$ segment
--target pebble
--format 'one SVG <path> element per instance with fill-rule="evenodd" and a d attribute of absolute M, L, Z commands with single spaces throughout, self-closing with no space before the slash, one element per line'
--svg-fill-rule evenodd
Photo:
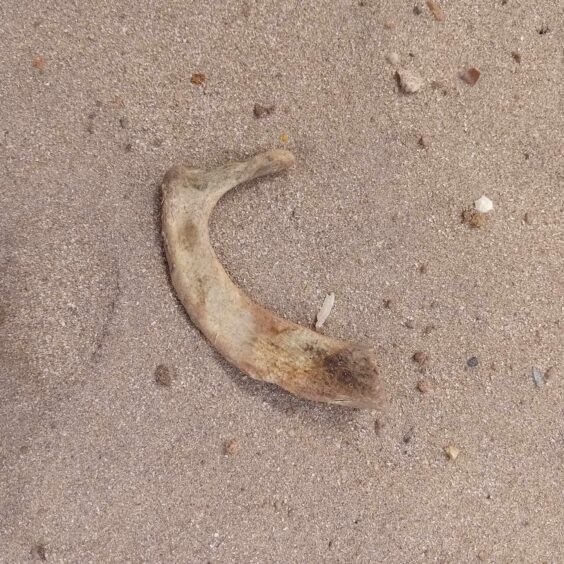
<path fill-rule="evenodd" d="M 445 14 L 444 12 L 438 3 L 434 0 L 427 0 L 426 4 L 433 15 L 437 21 L 441 22 L 445 20 Z"/>
<path fill-rule="evenodd" d="M 460 74 L 460 78 L 466 83 L 470 86 L 474 86 L 479 79 L 481 74 L 477 68 L 472 67 L 465 70 Z"/>
<path fill-rule="evenodd" d="M 391 65 L 395 67 L 399 65 L 400 63 L 400 57 L 397 53 L 393 52 L 391 52 L 386 55 L 386 59 Z"/>
<path fill-rule="evenodd" d="M 460 453 L 460 449 L 453 445 L 446 445 L 448 446 L 444 447 L 444 451 L 448 458 L 453 461 L 457 459 Z"/>
<path fill-rule="evenodd" d="M 474 368 L 478 366 L 479 362 L 478 358 L 474 356 L 471 356 L 467 361 L 467 366 L 471 368 Z"/>
<path fill-rule="evenodd" d="M 493 201 L 484 195 L 474 202 L 475 209 L 480 213 L 486 213 L 490 212 L 493 208 Z"/>
<path fill-rule="evenodd" d="M 427 135 L 421 135 L 418 142 L 420 146 L 426 149 L 430 147 L 431 142 L 431 138 Z"/>
<path fill-rule="evenodd" d="M 170 386 L 172 382 L 172 378 L 170 370 L 167 366 L 163 364 L 159 364 L 155 370 L 155 379 L 156 383 L 162 386 L 166 386 L 166 387 Z"/>
<path fill-rule="evenodd" d="M 547 382 L 556 376 L 556 368 L 555 366 L 551 366 L 551 367 L 547 369 L 544 375 L 545 382 Z"/>
<path fill-rule="evenodd" d="M 418 351 L 413 354 L 412 359 L 415 362 L 423 366 L 424 365 L 428 364 L 430 359 L 429 354 L 423 351 Z"/>
<path fill-rule="evenodd" d="M 431 392 L 433 390 L 433 386 L 431 381 L 427 379 L 422 379 L 424 380 L 420 380 L 417 384 L 417 388 L 422 394 L 426 394 Z"/>
<path fill-rule="evenodd" d="M 224 454 L 229 455 L 234 455 L 238 454 L 240 448 L 237 439 L 233 438 L 225 442 L 224 447 Z"/>
<path fill-rule="evenodd" d="M 423 80 L 421 76 L 415 72 L 410 70 L 404 69 L 399 69 L 396 73 L 396 77 L 399 83 L 401 89 L 404 93 L 411 94 L 418 92 L 422 88 L 423 84 Z"/>
<path fill-rule="evenodd" d="M 273 113 L 275 109 L 275 105 L 269 105 L 267 106 L 256 103 L 254 106 L 253 111 L 255 117 L 259 119 L 267 116 Z"/>

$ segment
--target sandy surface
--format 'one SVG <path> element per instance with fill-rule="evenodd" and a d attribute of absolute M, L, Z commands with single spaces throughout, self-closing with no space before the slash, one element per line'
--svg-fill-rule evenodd
<path fill-rule="evenodd" d="M 443 1 L 446 20 L 437 22 L 423 2 L 418 16 L 412 2 L 341 1 L 329 2 L 132 2 L 40 2 L 5 0 L 0 3 L 0 334 L 0 561 L 5 562 L 473 562 L 563 562 L 564 491 L 564 239 L 564 15 L 556 0 Z M 388 416 L 311 404 L 245 377 L 216 354 L 191 323 L 170 288 L 159 235 L 159 185 L 166 168 L 183 159 L 204 167 L 281 145 L 295 152 L 298 164 L 290 173 L 243 186 L 223 198 L 212 220 L 212 238 L 218 254 L 235 281 L 261 303 L 293 321 L 310 325 L 327 292 L 336 292 L 336 305 L 323 332 L 376 346 L 391 399 Z M 411 96 L 400 93 L 386 54 L 393 52 L 423 79 L 423 88 Z M 460 213 L 484 193 L 495 203 L 482 229 L 461 224 Z M 481 69 L 479 81 L 470 87 L 457 76 L 467 66 Z M 163 363 L 173 375 L 170 387 L 155 383 L 155 369 Z M 253 104 L 275 104 L 274 114 L 257 120 Z M 549 376 L 544 387 L 534 385 L 532 367 Z M 430 355 L 425 367 L 411 360 L 417 350 Z M 205 73 L 205 86 L 191 84 L 192 73 Z M 443 449 L 451 444 L 461 451 L 450 461 Z M 424 378 L 433 390 L 422 394 L 415 386 Z M 224 444 L 233 438 L 237 445 L 226 454 Z"/>

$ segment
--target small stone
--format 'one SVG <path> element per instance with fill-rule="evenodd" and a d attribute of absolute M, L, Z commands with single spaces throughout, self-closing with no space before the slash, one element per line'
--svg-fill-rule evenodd
<path fill-rule="evenodd" d="M 384 308 L 388 309 L 392 309 L 392 308 L 394 305 L 394 300 L 391 298 L 387 298 L 383 300 L 383 304 Z"/>
<path fill-rule="evenodd" d="M 480 77 L 481 73 L 477 68 L 472 67 L 467 69 L 460 73 L 460 78 L 470 86 L 474 86 Z"/>
<path fill-rule="evenodd" d="M 283 133 L 284 134 L 281 134 L 279 138 L 282 143 L 287 143 L 289 140 L 289 136 L 287 134 Z"/>
<path fill-rule="evenodd" d="M 433 390 L 433 386 L 431 381 L 427 379 L 422 379 L 424 380 L 420 380 L 417 384 L 417 388 L 422 394 L 426 394 L 431 392 Z"/>
<path fill-rule="evenodd" d="M 224 454 L 227 455 L 232 456 L 238 454 L 240 447 L 238 442 L 237 439 L 233 438 L 225 442 L 224 447 Z"/>
<path fill-rule="evenodd" d="M 426 264 L 421 264 L 418 269 L 419 273 L 422 275 L 423 275 L 427 274 L 428 270 L 428 268 Z"/>
<path fill-rule="evenodd" d="M 413 13 L 416 15 L 421 15 L 423 11 L 423 8 L 419 5 L 415 5 L 413 9 Z"/>
<path fill-rule="evenodd" d="M 434 0 L 427 0 L 426 4 L 433 15 L 437 21 L 441 22 L 445 20 L 445 14 L 444 12 L 438 3 Z"/>
<path fill-rule="evenodd" d="M 119 121 L 121 128 L 125 129 L 129 127 L 129 119 L 126 117 L 121 117 L 119 120 Z"/>
<path fill-rule="evenodd" d="M 486 213 L 490 212 L 493 208 L 493 202 L 487 197 L 484 195 L 474 202 L 475 209 L 480 213 Z"/>
<path fill-rule="evenodd" d="M 42 543 L 36 543 L 32 548 L 30 552 L 32 559 L 36 561 L 46 561 L 47 559 L 46 550 L 46 546 Z"/>
<path fill-rule="evenodd" d="M 193 73 L 190 80 L 191 83 L 198 86 L 204 85 L 206 81 L 206 75 L 202 73 Z"/>
<path fill-rule="evenodd" d="M 523 220 L 525 223 L 529 225 L 533 223 L 533 216 L 531 212 L 526 212 L 524 215 Z"/>
<path fill-rule="evenodd" d="M 426 149 L 430 148 L 431 140 L 430 136 L 426 135 L 421 135 L 418 141 L 418 144 L 422 147 Z"/>
<path fill-rule="evenodd" d="M 423 330 L 423 335 L 426 336 L 436 329 L 435 325 L 433 324 L 427 324 Z"/>
<path fill-rule="evenodd" d="M 486 215 L 475 210 L 464 210 L 462 213 L 462 222 L 468 225 L 473 228 L 481 228 L 485 226 L 487 219 Z"/>
<path fill-rule="evenodd" d="M 478 366 L 479 362 L 478 358 L 474 356 L 471 357 L 467 359 L 467 366 L 470 368 L 474 368 Z"/>
<path fill-rule="evenodd" d="M 400 57 L 397 53 L 393 52 L 391 52 L 386 55 L 386 59 L 391 65 L 395 67 L 399 65 L 400 63 Z"/>
<path fill-rule="evenodd" d="M 158 385 L 167 387 L 171 385 L 172 381 L 172 377 L 170 371 L 170 370 L 167 366 L 163 364 L 159 364 L 155 370 L 155 381 Z"/>
<path fill-rule="evenodd" d="M 455 446 L 451 444 L 444 447 L 444 451 L 446 455 L 449 459 L 453 461 L 457 459 L 460 453 L 460 450 Z"/>
<path fill-rule="evenodd" d="M 517 51 L 512 51 L 511 53 L 512 57 L 516 63 L 520 64 L 522 59 L 522 58 L 521 54 Z"/>
<path fill-rule="evenodd" d="M 418 92 L 422 88 L 423 84 L 423 80 L 420 75 L 413 71 L 405 69 L 399 69 L 395 75 L 397 81 L 402 91 L 407 94 L 412 94 Z"/>
<path fill-rule="evenodd" d="M 394 29 L 396 25 L 394 21 L 392 20 L 388 20 L 384 22 L 384 28 L 388 30 Z"/>
<path fill-rule="evenodd" d="M 127 152 L 131 152 L 133 148 L 132 144 L 131 143 L 127 143 L 124 147 L 124 151 Z"/>
<path fill-rule="evenodd" d="M 418 351 L 413 354 L 412 359 L 413 361 L 422 366 L 429 364 L 430 358 L 428 354 L 428 353 L 422 351 Z"/>
<path fill-rule="evenodd" d="M 414 329 L 415 325 L 413 321 L 414 320 L 408 319 L 402 324 L 407 328 L 410 329 Z"/>
<path fill-rule="evenodd" d="M 548 382 L 555 377 L 557 372 L 555 366 L 552 366 L 548 368 L 544 374 L 545 383 L 546 382 Z"/>
<path fill-rule="evenodd" d="M 380 435 L 382 431 L 383 427 L 383 424 L 381 420 L 377 419 L 374 422 L 374 432 L 378 435 Z"/>
<path fill-rule="evenodd" d="M 273 113 L 275 109 L 274 105 L 265 106 L 257 103 L 256 105 L 255 103 L 253 110 L 254 116 L 258 119 L 265 117 Z"/>
<path fill-rule="evenodd" d="M 45 70 L 46 64 L 46 60 L 43 56 L 38 56 L 32 59 L 32 66 L 36 69 L 42 72 Z"/>

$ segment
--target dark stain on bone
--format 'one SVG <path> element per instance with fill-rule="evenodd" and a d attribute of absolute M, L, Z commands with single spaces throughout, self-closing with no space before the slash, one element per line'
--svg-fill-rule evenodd
<path fill-rule="evenodd" d="M 370 394 L 373 387 L 374 381 L 378 375 L 378 371 L 376 367 L 367 356 L 359 351 L 345 349 L 344 350 L 328 356 L 323 359 L 323 368 L 333 377 L 337 387 L 347 389 L 360 394 Z"/>
<path fill-rule="evenodd" d="M 199 237 L 199 233 L 197 228 L 191 221 L 187 221 L 180 235 L 179 240 L 180 245 L 185 248 L 193 248 L 198 241 Z"/>

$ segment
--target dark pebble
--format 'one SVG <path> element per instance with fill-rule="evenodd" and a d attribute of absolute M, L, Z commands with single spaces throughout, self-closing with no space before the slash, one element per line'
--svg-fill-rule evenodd
<path fill-rule="evenodd" d="M 467 360 L 467 366 L 471 368 L 474 368 L 478 366 L 479 362 L 477 357 L 473 356 Z"/>

